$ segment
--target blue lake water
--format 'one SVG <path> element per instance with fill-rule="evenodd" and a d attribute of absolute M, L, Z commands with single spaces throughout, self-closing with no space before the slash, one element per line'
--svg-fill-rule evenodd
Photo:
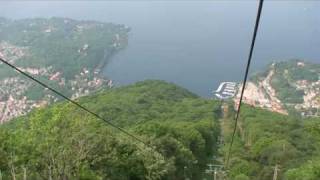
<path fill-rule="evenodd" d="M 0 2 L 2 9 L 0 16 L 11 18 L 42 17 L 50 17 L 55 16 L 79 19 L 87 19 L 125 24 L 132 28 L 130 34 L 128 47 L 113 57 L 104 70 L 104 74 L 118 85 L 124 85 L 146 79 L 161 79 L 176 83 L 204 97 L 209 97 L 211 91 L 217 87 L 221 81 L 238 81 L 242 80 L 253 29 L 257 6 L 257 1 L 250 1 L 117 1 L 94 1 L 90 2 L 80 1 L 69 1 L 65 2 L 59 1 L 30 1 Z M 299 58 L 320 64 L 320 2 L 314 1 L 267 1 L 263 10 L 260 29 L 256 44 L 251 73 L 263 68 L 272 61 Z"/>

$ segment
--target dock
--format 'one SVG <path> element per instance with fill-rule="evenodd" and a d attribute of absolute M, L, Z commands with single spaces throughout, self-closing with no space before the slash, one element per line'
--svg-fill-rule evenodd
<path fill-rule="evenodd" d="M 214 96 L 219 99 L 223 99 L 221 100 L 232 98 L 236 95 L 237 89 L 237 83 L 233 82 L 222 82 L 217 89 L 218 90 L 213 91 Z"/>

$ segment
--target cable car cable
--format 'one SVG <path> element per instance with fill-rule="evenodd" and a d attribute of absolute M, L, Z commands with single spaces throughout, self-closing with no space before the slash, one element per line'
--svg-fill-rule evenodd
<path fill-rule="evenodd" d="M 37 79 L 25 72 L 24 72 L 14 65 L 5 60 L 1 58 L 0 57 L 0 61 L 8 66 L 13 69 L 17 71 L 21 74 L 28 78 L 37 83 L 43 87 L 48 89 L 68 101 L 75 105 L 81 109 L 87 112 L 97 118 L 101 120 L 111 126 L 130 137 L 137 141 L 138 141 L 146 146 L 151 147 L 149 148 L 154 149 L 153 147 L 148 144 L 144 141 L 132 134 L 128 132 L 122 128 L 117 126 L 108 120 L 105 119 L 99 115 L 88 109 L 77 102 L 66 96 L 60 92 L 49 86 Z"/>
<path fill-rule="evenodd" d="M 233 132 L 229 148 L 226 163 L 226 167 L 228 168 L 230 158 L 231 154 L 232 147 L 234 140 L 235 135 L 238 123 L 238 121 L 240 114 L 241 106 L 244 94 L 244 92 L 247 80 L 251 62 L 252 57 L 256 39 L 257 34 L 259 26 L 262 9 L 264 0 L 259 0 L 259 4 L 256 18 L 253 35 L 250 47 L 250 51 L 248 57 L 245 74 L 240 98 L 239 102 L 235 119 L 235 123 L 234 125 Z"/>

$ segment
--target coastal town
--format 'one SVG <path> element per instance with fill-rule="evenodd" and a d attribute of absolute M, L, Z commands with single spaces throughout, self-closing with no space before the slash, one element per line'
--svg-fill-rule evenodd
<path fill-rule="evenodd" d="M 27 79 L 15 72 L 13 76 L 0 79 L 0 124 L 20 115 L 24 115 L 35 108 L 43 107 L 53 102 L 58 101 L 60 97 L 54 96 L 49 90 L 45 89 Z M 99 69 L 92 72 L 85 68 L 77 75 L 76 75 L 74 79 L 66 81 L 62 72 L 55 72 L 51 66 L 45 68 L 17 67 L 21 70 L 37 78 L 44 78 L 53 83 L 54 84 L 58 84 L 58 90 L 61 90 L 65 88 L 71 88 L 71 98 L 74 99 L 86 95 L 103 87 L 107 87 L 111 88 L 113 85 L 112 80 L 107 80 L 104 78 L 99 76 Z M 11 63 L 15 63 L 19 59 L 23 57 L 27 52 L 27 48 L 22 48 L 14 46 L 6 42 L 0 42 L 0 57 Z M 34 90 L 35 85 L 40 87 L 36 88 L 42 92 L 31 92 L 34 94 L 44 94 L 38 99 L 33 99 L 27 95 L 27 92 Z M 8 68 L 4 64 L 0 63 L 0 68 Z"/>
<path fill-rule="evenodd" d="M 318 80 L 314 81 L 302 80 L 293 81 L 290 85 L 295 89 L 303 92 L 302 99 L 303 101 L 300 103 L 289 103 L 282 100 L 278 98 L 279 94 L 276 89 L 272 86 L 272 82 L 275 74 L 275 63 L 271 64 L 265 77 L 258 81 L 251 81 L 247 82 L 243 97 L 243 103 L 253 106 L 269 110 L 275 112 L 287 115 L 289 114 L 288 109 L 291 108 L 297 112 L 303 117 L 319 117 L 320 115 L 319 108 L 320 110 L 320 72 Z M 232 89 L 232 92 L 237 92 L 236 94 L 230 93 L 226 96 L 222 96 L 225 90 L 225 86 L 226 82 L 222 82 L 216 91 L 214 91 L 214 96 L 219 99 L 225 100 L 226 99 L 231 99 L 234 103 L 235 110 L 238 107 L 241 94 L 241 90 L 244 84 L 240 84 L 234 89 Z M 303 68 L 306 63 L 297 61 L 295 66 Z M 288 68 L 284 73 L 288 73 Z"/>
<path fill-rule="evenodd" d="M 243 102 L 250 105 L 270 110 L 271 111 L 276 112 L 287 115 L 288 113 L 287 111 L 281 102 L 277 97 L 276 90 L 272 87 L 271 82 L 272 77 L 274 73 L 274 71 L 271 67 L 271 69 L 266 77 L 261 81 L 257 83 L 249 82 L 246 86 L 243 97 Z M 239 102 L 240 97 L 240 93 L 238 93 L 235 98 L 235 103 L 237 107 Z M 242 89 L 242 85 L 241 84 L 240 89 Z"/>
<path fill-rule="evenodd" d="M 75 99 L 90 94 L 103 88 L 106 89 L 114 87 L 113 81 L 100 73 L 112 55 L 127 45 L 127 38 L 130 28 L 125 25 L 92 21 L 81 21 L 64 18 L 51 18 L 47 19 L 43 18 L 20 20 L 13 20 L 2 18 L 0 22 L 0 31 L 2 38 L 0 41 L 0 57 L 9 63 L 14 65 L 20 70 L 32 76 L 60 92 L 70 98 Z M 0 62 L 0 124 L 19 116 L 24 115 L 36 108 L 46 106 L 63 99 L 47 89 L 33 82 L 10 68 L 4 64 Z"/>

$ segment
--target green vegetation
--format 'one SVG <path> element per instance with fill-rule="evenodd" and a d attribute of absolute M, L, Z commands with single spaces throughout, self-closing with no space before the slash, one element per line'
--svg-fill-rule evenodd
<path fill-rule="evenodd" d="M 78 99 L 79 103 L 88 108 L 93 110 L 101 116 L 137 136 L 155 149 L 151 149 L 110 127 L 101 121 L 69 103 L 63 102 L 53 105 L 48 108 L 35 110 L 28 115 L 14 120 L 0 127 L 0 169 L 3 179 L 21 179 L 26 176 L 30 179 L 78 179 L 83 180 L 116 179 L 162 179 L 166 180 L 175 179 L 202 179 L 204 170 L 213 155 L 225 155 L 228 151 L 234 121 L 230 119 L 235 116 L 231 104 L 222 121 L 222 132 L 218 120 L 222 118 L 220 110 L 220 103 L 212 100 L 202 99 L 190 92 L 173 84 L 149 80 L 125 87 L 97 92 L 96 94 Z M 283 115 L 247 106 L 243 106 L 241 114 L 237 133 L 233 146 L 228 175 L 231 180 L 268 180 L 273 178 L 275 166 L 279 168 L 278 179 L 289 180 L 316 180 L 320 178 L 320 119 L 306 119 L 302 120 L 295 117 Z M 221 132 L 225 143 L 218 152 L 217 142 Z"/>
<path fill-rule="evenodd" d="M 287 70 L 287 76 L 290 81 L 306 80 L 309 81 L 313 82 L 318 80 L 318 74 L 320 70 L 319 69 L 319 65 L 309 63 L 299 60 L 289 60 L 291 61 L 280 62 L 276 64 L 276 68 L 281 72 L 285 72 L 283 71 Z M 299 63 L 303 63 L 303 65 L 296 65 Z"/>
<path fill-rule="evenodd" d="M 54 71 L 60 71 L 67 80 L 72 78 L 84 68 L 92 71 L 96 68 L 115 52 L 120 49 L 126 46 L 127 42 L 127 33 L 130 30 L 123 25 L 118 25 L 110 23 L 103 23 L 92 21 L 80 21 L 64 18 L 54 18 L 46 19 L 39 18 L 35 19 L 11 20 L 2 20 L 0 24 L 0 35 L 2 40 L 19 47 L 27 47 L 27 54 L 17 61 L 16 64 L 21 67 L 28 67 L 41 68 L 51 66 L 53 67 Z M 83 49 L 81 54 L 78 51 L 88 45 L 87 49 Z"/>
<path fill-rule="evenodd" d="M 273 178 L 275 166 L 279 167 L 278 175 L 278 179 L 291 180 L 315 180 L 320 178 L 319 168 L 320 164 L 319 157 L 320 159 L 320 119 L 306 119 L 303 121 L 291 116 L 287 116 L 250 107 L 244 107 L 241 114 L 238 131 L 235 140 L 232 152 L 232 156 L 230 162 L 230 169 L 229 173 L 230 179 L 269 180 Z M 225 134 L 226 146 L 222 150 L 227 153 L 227 148 L 231 137 L 231 133 Z M 231 129 L 233 121 L 227 120 Z"/>
<path fill-rule="evenodd" d="M 202 99 L 186 90 L 171 84 L 160 81 L 144 81 L 131 86 L 100 92 L 94 95 L 80 98 L 79 102 L 115 124 L 125 129 L 154 147 L 156 151 L 150 149 L 126 136 L 97 119 L 69 103 L 63 102 L 53 105 L 46 109 L 35 110 L 27 116 L 16 119 L 0 127 L 0 169 L 3 179 L 22 179 L 24 175 L 29 179 L 79 179 L 83 180 L 108 179 L 169 179 L 183 179 L 187 177 L 199 180 L 208 160 L 215 152 L 217 148 L 216 142 L 220 132 L 219 126 L 217 121 L 220 115 L 220 107 L 218 102 Z"/>
<path fill-rule="evenodd" d="M 295 104 L 299 104 L 304 103 L 303 97 L 305 94 L 303 88 L 298 88 L 298 84 L 302 82 L 308 85 L 315 82 L 319 80 L 320 74 L 320 65 L 306 62 L 301 60 L 296 60 L 292 60 L 276 62 L 275 61 L 274 65 L 270 64 L 268 69 L 264 71 L 258 72 L 254 74 L 249 79 L 256 84 L 264 80 L 270 72 L 272 70 L 274 70 L 274 73 L 271 79 L 271 86 L 275 89 L 277 97 L 286 105 L 288 105 L 287 109 L 294 108 L 289 105 Z"/>
<path fill-rule="evenodd" d="M 276 63 L 274 69 L 275 69 L 275 73 L 272 79 L 271 83 L 272 87 L 276 90 L 278 98 L 284 103 L 295 104 L 303 103 L 303 99 L 304 91 L 299 89 L 295 86 L 295 82 L 303 80 L 310 82 L 314 82 L 318 81 L 319 76 L 320 72 L 320 68 L 319 65 L 315 64 L 308 63 L 300 60 L 289 60 L 291 61 L 280 62 Z"/>
<path fill-rule="evenodd" d="M 286 77 L 285 79 L 285 75 L 277 70 L 276 71 L 271 81 L 272 88 L 273 87 L 274 87 L 277 93 L 277 97 L 283 102 L 288 103 L 292 103 L 296 104 L 299 103 L 303 103 L 303 98 L 304 92 L 303 90 L 299 90 L 290 83 Z"/>

